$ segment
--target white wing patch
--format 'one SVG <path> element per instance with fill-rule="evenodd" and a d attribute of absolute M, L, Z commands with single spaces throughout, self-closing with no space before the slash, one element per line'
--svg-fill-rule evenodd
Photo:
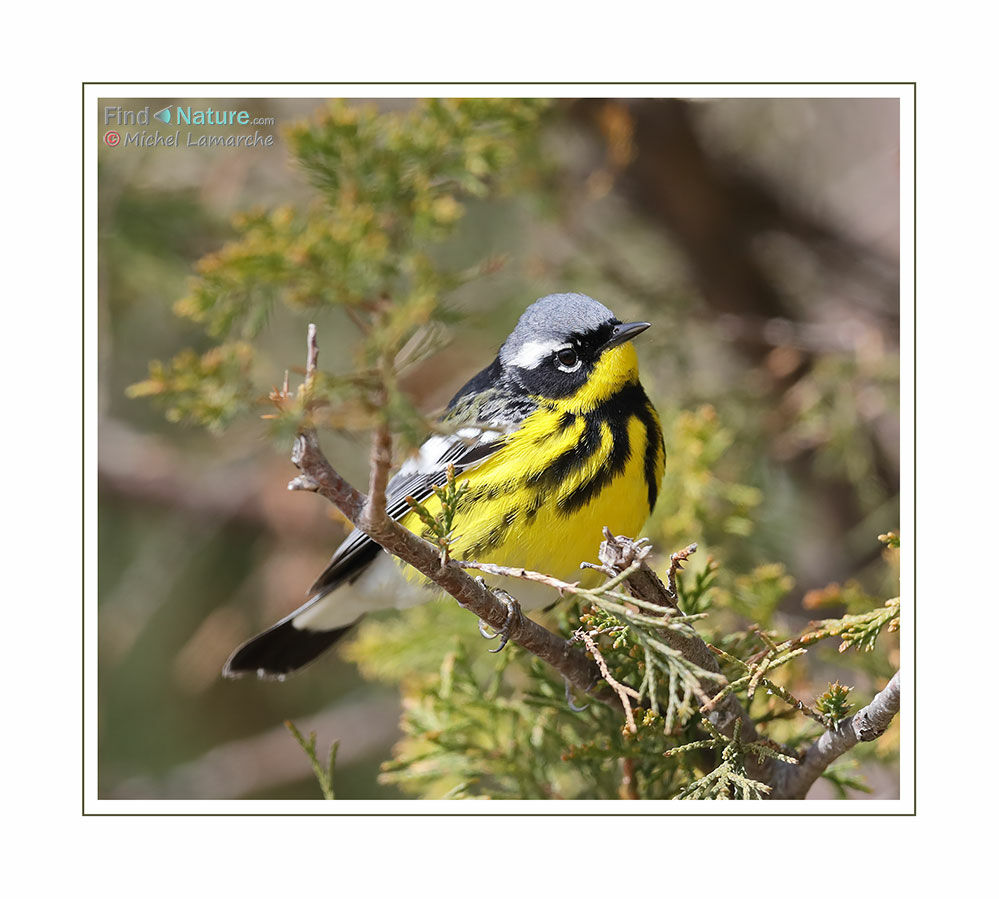
<path fill-rule="evenodd" d="M 452 434 L 437 434 L 425 441 L 416 455 L 409 458 L 400 466 L 397 477 L 416 474 L 431 475 L 443 472 L 448 462 L 457 461 L 474 447 L 494 442 L 502 437 L 505 432 L 493 430 L 485 431 L 480 428 L 461 428 Z M 482 459 L 459 466 L 460 472 L 475 467 Z M 393 489 L 390 482 L 389 493 Z"/>
<path fill-rule="evenodd" d="M 496 430 L 483 430 L 477 427 L 464 427 L 451 434 L 435 435 L 424 442 L 416 455 L 407 459 L 399 469 L 398 475 L 431 474 L 443 471 L 448 461 L 453 461 L 478 444 L 490 444 L 503 436 L 503 432 Z M 474 467 L 476 463 L 471 463 L 468 468 Z"/>
<path fill-rule="evenodd" d="M 424 442 L 416 455 L 407 459 L 400 468 L 398 474 L 403 475 L 422 473 L 431 473 L 439 467 L 437 463 L 441 456 L 454 440 L 450 435 L 434 435 Z"/>

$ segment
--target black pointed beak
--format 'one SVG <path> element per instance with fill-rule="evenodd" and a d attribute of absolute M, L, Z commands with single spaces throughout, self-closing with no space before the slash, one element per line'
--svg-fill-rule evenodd
<path fill-rule="evenodd" d="M 631 340 L 650 327 L 650 323 L 646 322 L 633 322 L 619 324 L 615 326 L 610 337 L 601 349 L 605 350 L 617 346 Z"/>

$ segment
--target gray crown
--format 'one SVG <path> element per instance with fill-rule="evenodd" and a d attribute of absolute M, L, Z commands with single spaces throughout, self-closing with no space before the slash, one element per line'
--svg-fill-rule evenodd
<path fill-rule="evenodd" d="M 539 299 L 526 309 L 515 328 L 500 349 L 500 359 L 507 363 L 527 341 L 559 341 L 575 334 L 583 334 L 615 319 L 614 313 L 602 304 L 588 296 L 578 293 L 562 293 L 548 295 Z"/>

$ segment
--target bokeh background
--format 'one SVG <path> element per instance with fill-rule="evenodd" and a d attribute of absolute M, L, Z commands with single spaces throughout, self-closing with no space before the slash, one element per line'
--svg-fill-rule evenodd
<path fill-rule="evenodd" d="M 466 379 L 488 362 L 527 304 L 550 291 L 578 290 L 599 298 L 622 318 L 654 322 L 638 344 L 644 382 L 670 428 L 720 420 L 728 439 L 710 448 L 712 473 L 745 492 L 720 498 L 734 510 L 715 533 L 700 533 L 697 521 L 676 522 L 660 507 L 649 533 L 679 546 L 698 538 L 738 571 L 779 560 L 788 579 L 778 613 L 789 632 L 814 618 L 818 590 L 853 580 L 874 597 L 896 595 L 875 537 L 899 526 L 898 353 L 899 111 L 896 99 L 557 100 L 546 117 L 538 170 L 501 200 L 474 202 L 440 256 L 457 267 L 503 255 L 503 267 L 448 297 L 462 317 L 444 350 L 407 374 L 405 387 L 423 411 L 438 409 Z M 246 108 L 275 122 L 272 148 L 101 148 L 99 177 L 100 279 L 99 623 L 99 795 L 104 798 L 316 798 L 316 787 L 304 757 L 281 724 L 289 717 L 324 744 L 338 738 L 337 798 L 402 798 L 376 775 L 398 737 L 399 699 L 395 689 L 364 680 L 337 652 L 285 683 L 221 682 L 220 667 L 233 646 L 297 606 L 346 528 L 318 497 L 289 493 L 289 448 L 272 444 L 258 420 L 241 421 L 220 436 L 167 423 L 152 403 L 126 398 L 125 387 L 145 377 L 149 360 L 208 345 L 202 331 L 172 313 L 199 259 L 232 237 L 231 217 L 242 210 L 308 202 L 314 193 L 289 158 L 280 128 L 319 110 L 322 100 L 185 100 L 185 105 Z M 284 370 L 303 364 L 305 318 L 279 309 L 259 344 L 278 384 Z M 323 368 L 348 371 L 353 333 L 347 320 L 329 312 L 319 319 Z M 357 484 L 366 478 L 365 440 L 332 435 L 323 439 L 328 456 Z M 871 754 L 862 766 L 875 798 L 897 797 L 897 765 Z M 849 675 L 868 697 L 879 673 Z M 138 110 L 148 101 L 101 99 L 101 104 Z M 411 101 L 383 100 L 378 109 L 390 113 Z M 668 455 L 665 499 L 676 473 Z M 832 795 L 821 781 L 810 796 Z"/>

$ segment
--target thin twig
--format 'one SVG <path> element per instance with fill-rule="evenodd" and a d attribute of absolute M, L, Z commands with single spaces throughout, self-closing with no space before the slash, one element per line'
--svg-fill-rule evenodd
<path fill-rule="evenodd" d="M 824 717 L 792 694 L 785 688 L 771 680 L 762 676 L 771 661 L 769 648 L 764 658 L 765 665 L 756 666 L 753 662 L 746 662 L 726 652 L 713 644 L 707 643 L 708 648 L 722 659 L 743 669 L 747 674 L 736 681 L 731 682 L 716 695 L 701 707 L 701 712 L 711 712 L 722 698 L 744 684 L 749 686 L 748 699 L 752 699 L 756 685 L 762 685 L 794 709 L 804 714 L 825 728 L 828 723 Z M 800 649 L 781 657 L 780 664 L 805 651 Z"/>
<path fill-rule="evenodd" d="M 308 349 L 307 356 L 307 362 L 305 376 L 305 385 L 307 390 L 312 387 L 316 373 L 318 369 L 318 357 L 317 326 L 313 323 L 309 323 L 308 328 L 307 345 Z"/>
<path fill-rule="evenodd" d="M 675 602 L 677 598 L 676 577 L 677 573 L 682 570 L 682 563 L 686 561 L 697 549 L 697 543 L 692 543 L 683 549 L 672 554 L 670 558 L 671 563 L 667 576 L 667 589 L 670 596 Z"/>
<path fill-rule="evenodd" d="M 386 493 L 392 457 L 392 441 L 387 422 L 381 420 L 375 430 L 372 438 L 368 500 L 365 516 L 368 526 L 378 526 L 389 520 L 386 510 Z"/>
<path fill-rule="evenodd" d="M 458 560 L 457 563 L 461 568 L 478 570 L 498 576 L 511 577 L 541 583 L 551 587 L 562 593 L 578 587 L 579 582 L 566 582 L 552 576 L 523 568 L 503 566 L 490 563 L 464 560 Z"/>
<path fill-rule="evenodd" d="M 361 333 L 366 337 L 370 332 L 370 326 L 356 311 L 351 305 L 345 304 L 343 308 L 348 316 Z"/>
<path fill-rule="evenodd" d="M 640 701 L 640 697 L 637 691 L 620 683 L 612 676 L 606 663 L 595 642 L 585 630 L 581 628 L 575 632 L 574 637 L 582 641 L 595 660 L 601 672 L 602 677 L 610 686 L 618 696 L 620 700 L 625 713 L 627 730 L 633 734 L 637 732 L 637 727 L 635 723 L 631 706 L 628 696 Z"/>

